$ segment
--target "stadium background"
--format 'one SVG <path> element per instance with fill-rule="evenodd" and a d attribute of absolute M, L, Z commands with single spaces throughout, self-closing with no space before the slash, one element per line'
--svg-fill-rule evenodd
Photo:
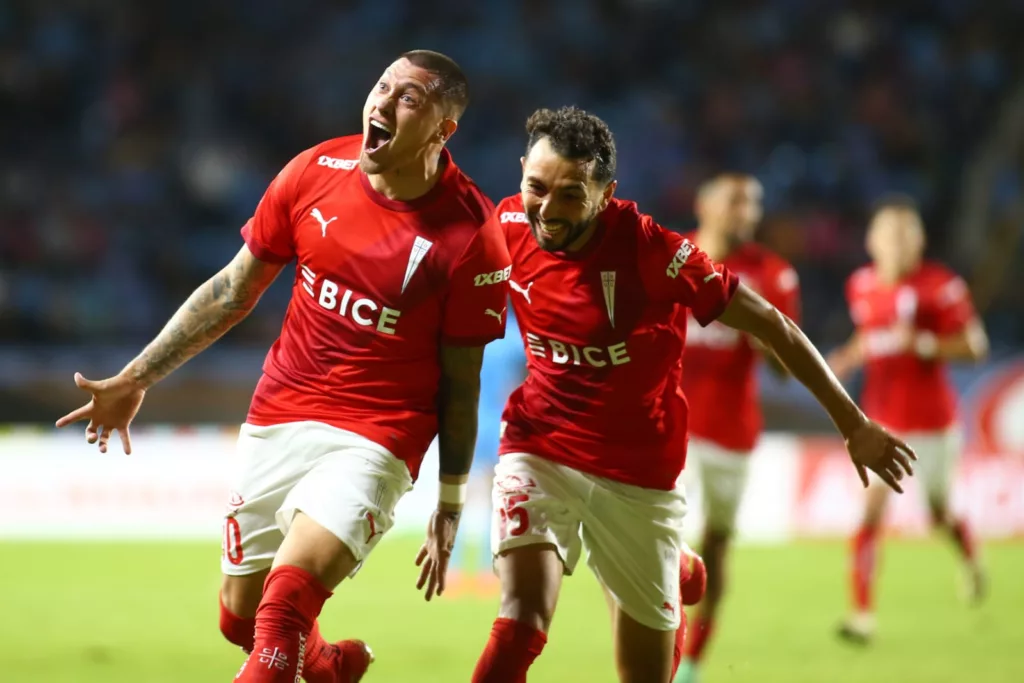
<path fill-rule="evenodd" d="M 841 282 L 863 259 L 865 208 L 882 193 L 904 191 L 921 202 L 932 253 L 966 276 L 992 336 L 993 358 L 981 367 L 957 369 L 969 446 L 955 496 L 986 538 L 994 590 L 988 604 L 971 611 L 957 601 L 953 555 L 938 539 L 926 539 L 923 512 L 913 489 L 894 508 L 881 588 L 881 639 L 867 652 L 841 648 L 830 634 L 846 603 L 845 535 L 858 519 L 857 483 L 822 413 L 802 388 L 763 377 L 769 434 L 757 453 L 722 628 L 704 673 L 707 681 L 1023 681 L 1024 597 L 1024 288 L 1020 284 L 1024 214 L 1024 4 L 1021 0 L 890 2 L 867 0 L 707 0 L 341 1 L 10 0 L 0 4 L 0 420 L 0 681 L 225 681 L 242 660 L 217 632 L 218 543 L 224 467 L 266 349 L 280 327 L 290 278 L 282 277 L 248 321 L 150 393 L 138 421 L 136 456 L 99 455 L 75 433 L 55 434 L 48 425 L 82 399 L 70 380 L 74 370 L 95 378 L 118 371 L 190 292 L 238 250 L 239 230 L 271 177 L 294 153 L 323 139 L 359 130 L 362 100 L 379 72 L 401 51 L 421 46 L 445 51 L 460 61 L 470 76 L 474 101 L 451 145 L 456 159 L 494 199 L 516 191 L 525 116 L 536 107 L 575 103 L 602 115 L 618 135 L 620 193 L 675 229 L 691 228 L 694 187 L 715 170 L 738 169 L 756 174 L 766 187 L 766 215 L 758 237 L 795 264 L 801 276 L 807 333 L 825 350 L 849 334 Z M 403 505 L 398 533 L 386 539 L 355 583 L 343 585 L 324 613 L 326 635 L 368 637 L 379 656 L 369 681 L 466 681 L 496 608 L 493 586 L 483 578 L 486 491 L 497 412 L 521 370 L 515 337 L 488 348 L 474 504 L 463 527 L 459 589 L 428 606 L 413 591 L 412 557 L 434 494 L 430 475 Z M 568 582 L 549 646 L 530 681 L 613 681 L 604 602 L 584 571 Z M 699 528 L 699 494 L 693 493 L 691 528 Z"/>

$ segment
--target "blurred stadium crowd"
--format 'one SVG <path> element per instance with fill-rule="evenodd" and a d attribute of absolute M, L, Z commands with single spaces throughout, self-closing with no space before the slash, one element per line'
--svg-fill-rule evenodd
<path fill-rule="evenodd" d="M 5 344 L 134 343 L 147 340 L 186 295 L 240 247 L 239 231 L 269 180 L 292 155 L 320 140 L 360 130 L 362 101 L 379 72 L 402 50 L 421 47 L 443 50 L 462 62 L 470 76 L 473 102 L 452 145 L 457 160 L 495 200 L 517 190 L 525 116 L 536 107 L 575 103 L 602 115 L 616 131 L 620 150 L 620 192 L 675 229 L 689 228 L 694 187 L 712 172 L 728 167 L 753 172 L 765 183 L 767 213 L 761 237 L 797 265 L 804 282 L 806 324 L 812 339 L 828 346 L 848 332 L 841 282 L 862 259 L 864 213 L 872 201 L 888 191 L 906 192 L 921 202 L 935 253 L 965 272 L 977 265 L 960 259 L 949 237 L 964 166 L 992 126 L 999 104 L 1022 75 L 1024 1 L 935 0 L 895 3 L 878 0 L 523 0 L 448 0 L 440 5 L 410 0 L 169 1 L 15 0 L 0 4 L 0 342 Z M 996 344 L 1024 344 L 1024 302 L 1014 287 L 985 305 Z M 281 306 L 263 305 L 231 340 L 265 345 L 279 330 Z M 1011 202 L 1020 192 L 1022 177 L 1006 172 L 992 189 L 992 202 Z M 289 283 L 278 282 L 269 298 L 284 301 Z"/>

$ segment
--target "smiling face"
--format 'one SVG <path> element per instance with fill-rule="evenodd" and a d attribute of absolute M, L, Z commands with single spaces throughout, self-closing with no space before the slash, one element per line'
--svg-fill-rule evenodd
<path fill-rule="evenodd" d="M 457 123 L 446 115 L 445 104 L 439 90 L 439 81 L 435 74 L 402 58 L 391 64 L 368 95 L 363 112 L 363 145 L 360 157 L 360 167 L 366 174 L 379 174 L 405 166 L 424 156 L 436 146 L 441 146 L 454 133 Z"/>
<path fill-rule="evenodd" d="M 571 251 L 581 248 L 593 233 L 597 217 L 607 206 L 613 195 L 617 183 L 594 181 L 593 174 L 595 163 L 594 159 L 570 159 L 559 154 L 553 147 L 549 138 L 541 137 L 522 160 L 523 174 L 521 193 L 525 212 L 536 240 L 541 248 L 547 251 Z"/>

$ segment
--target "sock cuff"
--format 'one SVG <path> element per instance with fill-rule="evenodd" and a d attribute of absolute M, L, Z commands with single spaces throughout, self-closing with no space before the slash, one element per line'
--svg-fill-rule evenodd
<path fill-rule="evenodd" d="M 287 565 L 283 565 L 272 570 L 268 575 L 264 585 L 264 592 L 268 591 L 272 584 L 282 585 L 286 590 L 307 592 L 324 602 L 332 596 L 333 592 L 329 590 L 311 573 L 299 567 Z"/>
<path fill-rule="evenodd" d="M 491 632 L 496 639 L 509 642 L 521 642 L 530 650 L 543 648 L 547 641 L 547 635 L 542 631 L 522 622 L 508 618 L 499 617 L 495 621 Z"/>

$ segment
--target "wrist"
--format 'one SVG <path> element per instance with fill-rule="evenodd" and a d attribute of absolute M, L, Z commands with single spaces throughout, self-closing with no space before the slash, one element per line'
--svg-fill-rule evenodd
<path fill-rule="evenodd" d="M 938 354 L 938 337 L 933 332 L 926 331 L 916 333 L 913 344 L 913 349 L 916 356 L 924 360 L 933 360 Z"/>
<path fill-rule="evenodd" d="M 837 428 L 844 440 L 848 440 L 859 430 L 871 422 L 864 413 L 854 404 L 853 409 L 847 414 L 838 419 L 834 419 Z"/>
<path fill-rule="evenodd" d="M 457 514 L 463 509 L 467 497 L 468 485 L 468 475 L 442 475 L 439 482 L 438 509 L 447 512 Z"/>
<path fill-rule="evenodd" d="M 146 391 L 152 384 L 152 382 L 147 382 L 139 376 L 139 373 L 133 368 L 133 364 L 129 364 L 116 376 L 118 381 L 129 387 L 133 390 Z"/>

